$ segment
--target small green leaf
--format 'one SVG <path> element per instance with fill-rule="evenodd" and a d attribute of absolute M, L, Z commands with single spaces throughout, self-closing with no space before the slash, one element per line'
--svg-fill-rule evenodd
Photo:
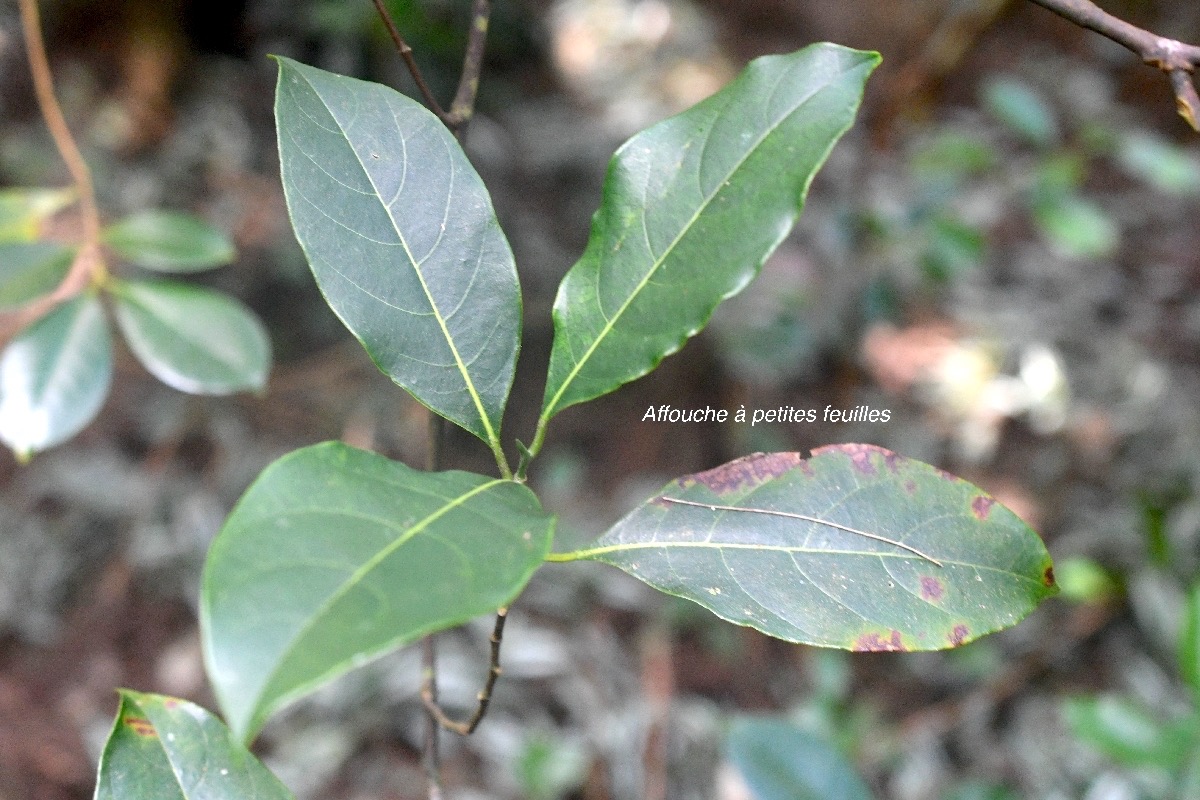
<path fill-rule="evenodd" d="M 1154 766 L 1171 770 L 1181 766 L 1188 749 L 1195 720 L 1184 720 L 1184 724 L 1167 719 L 1124 697 L 1106 695 L 1097 697 L 1079 697 L 1068 700 L 1064 706 L 1064 716 L 1069 727 L 1075 736 L 1098 751 L 1118 762 L 1134 766 Z"/>
<path fill-rule="evenodd" d="M 1104 602 L 1116 596 L 1120 590 L 1120 585 L 1111 573 L 1096 561 L 1083 557 L 1072 557 L 1056 561 L 1056 579 L 1064 598 L 1070 601 L 1082 603 Z"/>
<path fill-rule="evenodd" d="M 101 302 L 96 295 L 88 293 L 65 302 L 17 336 L 0 355 L 0 438 L 22 458 L 65 441 L 85 427 L 98 413 L 108 393 L 112 377 L 112 354 L 110 333 Z"/>
<path fill-rule="evenodd" d="M 1042 95 L 1025 83 L 1011 78 L 995 78 L 988 81 L 983 87 L 983 100 L 989 111 L 1012 130 L 1035 145 L 1046 146 L 1051 145 L 1059 139 L 1060 135 L 1058 123 L 1049 105 Z"/>
<path fill-rule="evenodd" d="M 152 210 L 134 214 L 106 227 L 103 232 L 103 240 L 122 257 L 137 265 L 153 270 L 170 273 L 191 273 L 207 270 L 232 262 L 236 256 L 233 244 L 223 232 L 194 215 L 179 212 Z"/>
<path fill-rule="evenodd" d="M 671 483 L 584 550 L 551 555 L 551 561 L 590 559 L 615 565 L 659 590 L 695 601 L 725 619 L 789 641 L 854 650 L 933 650 L 954 647 L 1019 621 L 1055 590 L 1051 560 L 1038 536 L 1008 510 L 976 486 L 929 466 L 870 445 L 844 444 L 819 448 L 808 461 L 796 453 L 755 454 Z"/>
<path fill-rule="evenodd" d="M 237 504 L 211 548 L 202 582 L 201 625 L 209 675 L 232 730 L 244 741 L 254 734 L 273 710 L 367 660 L 435 630 L 445 629 L 509 604 L 522 589 L 549 549 L 553 522 L 528 489 L 519 483 L 460 472 L 426 473 L 340 443 L 326 443 L 295 451 L 267 468 Z"/>
<path fill-rule="evenodd" d="M 40 227 L 43 222 L 73 202 L 77 198 L 74 189 L 47 189 L 36 188 L 0 190 L 0 242 L 30 242 L 40 238 Z"/>
<path fill-rule="evenodd" d="M 0 310 L 16 307 L 45 294 L 56 288 L 69 271 L 74 254 L 74 249 L 56 243 L 42 242 L 0 242 Z"/>
<path fill-rule="evenodd" d="M 521 298 L 513 254 L 495 216 L 489 193 L 455 139 L 434 115 L 414 101 L 386 87 L 329 73 L 280 57 L 276 112 L 282 179 L 293 228 L 328 304 L 361 343 L 381 370 L 426 406 L 486 441 L 502 462 L 499 439 L 501 419 L 514 374 L 521 326 Z"/>
<path fill-rule="evenodd" d="M 1187 150 L 1157 136 L 1145 133 L 1135 133 L 1127 136 L 1123 141 L 1118 152 L 1118 161 L 1128 172 L 1145 180 L 1160 191 L 1184 195 L 1194 195 L 1200 193 L 1200 161 L 1194 152 Z"/>
<path fill-rule="evenodd" d="M 741 718 L 732 726 L 725 743 L 726 756 L 736 767 L 756 800 L 870 800 L 872 795 L 862 779 L 842 754 L 824 740 L 784 720 Z"/>
<path fill-rule="evenodd" d="M 94 800 L 291 800 L 293 796 L 257 759 L 232 737 L 228 729 L 208 711 L 192 703 L 172 697 L 120 690 L 121 701 L 117 716 L 101 757 Z"/>
<path fill-rule="evenodd" d="M 1053 247 L 1065 256 L 1079 258 L 1097 258 L 1112 255 L 1120 242 L 1120 231 L 1114 219 L 1094 202 L 1073 194 L 1067 194 L 1060 197 L 1037 203 L 1033 209 L 1035 222 L 1042 233 Z"/>
<path fill-rule="evenodd" d="M 1180 674 L 1185 684 L 1191 688 L 1195 696 L 1200 700 L 1200 581 L 1192 586 L 1188 594 L 1183 623 L 1179 638 L 1177 649 Z"/>
<path fill-rule="evenodd" d="M 189 393 L 220 395 L 246 390 L 261 390 L 265 385 L 270 365 L 270 342 L 263 325 L 251 311 L 231 297 L 211 290 L 167 281 L 114 281 L 111 286 L 118 323 L 130 347 L 141 363 L 157 378 L 173 388 Z"/>
<path fill-rule="evenodd" d="M 565 407 L 600 396 L 647 373 L 705 325 L 719 302 L 743 289 L 790 230 L 801 212 L 809 184 L 839 138 L 853 122 L 867 77 L 879 62 L 879 55 L 822 43 L 789 55 L 755 59 L 732 84 L 698 105 L 631 138 L 613 157 L 585 253 L 562 281 L 554 307 L 555 335 L 539 428 Z"/>

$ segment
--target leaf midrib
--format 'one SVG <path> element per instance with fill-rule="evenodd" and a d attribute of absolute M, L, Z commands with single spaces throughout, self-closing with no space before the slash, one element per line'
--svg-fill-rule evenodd
<path fill-rule="evenodd" d="M 298 644 L 303 640 L 316 624 L 332 607 L 385 559 L 438 519 L 467 502 L 471 498 L 507 481 L 503 479 L 493 479 L 445 502 L 442 506 L 411 526 L 399 536 L 380 550 L 357 569 L 334 591 L 330 593 L 281 650 L 275 667 L 262 683 L 254 705 L 256 710 L 267 689 L 271 687 Z"/>
<path fill-rule="evenodd" d="M 442 334 L 450 349 L 461 377 L 483 426 L 489 443 L 498 443 L 498 438 L 472 378 L 430 290 L 420 266 L 388 205 L 384 201 L 379 187 L 375 182 L 371 172 L 352 144 L 340 119 L 336 116 L 318 88 L 302 73 L 296 70 L 319 100 L 333 122 L 375 193 L 373 197 L 380 203 L 408 259 L 410 267 L 416 275 Z M 450 169 L 451 187 L 456 176 L 455 169 Z M 391 111 L 390 101 L 387 106 Z"/>
<path fill-rule="evenodd" d="M 607 337 L 618 321 L 661 267 L 687 233 L 691 230 L 699 217 L 716 198 L 729 180 L 746 162 L 763 142 L 788 119 L 821 92 L 826 90 L 835 81 L 831 80 L 808 95 L 762 134 L 716 185 L 715 189 L 703 201 L 663 252 L 654 262 L 638 284 L 610 319 L 600 311 L 606 321 L 595 339 L 569 373 L 550 402 L 546 404 L 545 420 L 554 414 L 560 400 L 599 346 Z"/>

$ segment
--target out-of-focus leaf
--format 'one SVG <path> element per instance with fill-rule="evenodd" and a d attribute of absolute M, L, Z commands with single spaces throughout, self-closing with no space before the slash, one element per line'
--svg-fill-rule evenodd
<path fill-rule="evenodd" d="M 865 81 L 879 61 L 879 55 L 821 43 L 789 55 L 757 58 L 727 87 L 701 103 L 636 135 L 618 150 L 609 167 L 602 196 L 585 253 L 562 281 L 554 307 L 555 334 L 539 429 L 563 408 L 604 394 L 648 372 L 704 326 L 719 303 L 742 289 L 758 273 L 760 266 L 790 230 L 801 211 L 810 181 L 857 113 Z"/>
<path fill-rule="evenodd" d="M 1200 160 L 1195 154 L 1154 135 L 1142 133 L 1128 135 L 1119 146 L 1118 160 L 1128 172 L 1145 180 L 1159 190 L 1174 194 L 1194 195 L 1200 193 Z"/>
<path fill-rule="evenodd" d="M 98 413 L 108 393 L 112 376 L 111 338 L 101 302 L 95 294 L 88 293 L 65 302 L 13 339 L 0 357 L 0 438 L 22 458 L 65 441 L 86 426 Z"/>
<path fill-rule="evenodd" d="M 47 219 L 70 204 L 75 200 L 76 194 L 73 189 L 59 189 L 27 188 L 0 190 L 0 242 L 30 242 L 39 238 L 41 224 Z"/>
<path fill-rule="evenodd" d="M 1073 557 L 1059 560 L 1056 564 L 1056 579 L 1065 599 L 1082 603 L 1103 601 L 1112 598 L 1119 590 L 1119 586 L 1113 576 L 1103 567 L 1091 559 L 1080 557 Z"/>
<path fill-rule="evenodd" d="M 425 405 L 484 440 L 501 457 L 498 431 L 514 373 L 521 325 L 521 299 L 513 255 L 496 218 L 488 191 L 454 138 L 434 115 L 416 102 L 384 86 L 335 75 L 280 57 L 276 113 L 283 184 L 293 227 L 326 300 L 383 371 Z"/>
<path fill-rule="evenodd" d="M 1117 696 L 1074 697 L 1064 704 L 1064 714 L 1067 724 L 1076 737 L 1105 755 L 1119 762 L 1134 766 L 1150 766 L 1172 769 L 1180 767 L 1192 739 L 1195 720 L 1180 721 L 1165 719 L 1131 700 Z"/>
<path fill-rule="evenodd" d="M 515 764 L 515 775 L 521 787 L 521 796 L 527 800 L 558 800 L 582 785 L 586 780 L 590 761 L 587 751 L 576 741 L 558 736 L 535 735 L 525 742 Z"/>
<path fill-rule="evenodd" d="M 1095 258 L 1108 256 L 1114 253 L 1120 241 L 1120 232 L 1115 220 L 1093 201 L 1068 193 L 1058 198 L 1034 204 L 1034 219 L 1038 228 L 1053 248 L 1068 257 L 1081 258 Z"/>
<path fill-rule="evenodd" d="M 978 229 L 949 217 L 938 217 L 931 221 L 928 234 L 928 243 L 922 266 L 929 277 L 938 282 L 945 282 L 978 265 L 984 254 L 984 236 Z"/>
<path fill-rule="evenodd" d="M 223 232 L 194 215 L 179 212 L 153 210 L 136 213 L 106 227 L 102 233 L 104 241 L 122 257 L 137 265 L 153 270 L 170 273 L 192 273 L 210 269 L 232 262 L 236 254 L 233 244 Z"/>
<path fill-rule="evenodd" d="M 1015 623 L 1055 591 L 1051 560 L 1039 537 L 1015 515 L 977 487 L 930 466 L 870 445 L 846 444 L 819 448 L 807 461 L 796 453 L 755 454 L 671 483 L 584 550 L 551 555 L 550 561 L 591 559 L 615 565 L 657 589 L 693 600 L 725 619 L 789 641 L 861 651 L 935 650 L 957 646 Z"/>
<path fill-rule="evenodd" d="M 227 728 L 208 711 L 190 702 L 172 697 L 122 690 L 119 711 L 100 760 L 95 800 L 291 800 L 292 795 L 259 761 L 231 736 Z"/>
<path fill-rule="evenodd" d="M 244 390 L 261 390 L 265 385 L 270 365 L 270 343 L 263 325 L 251 311 L 231 297 L 208 289 L 166 281 L 114 281 L 111 287 L 118 323 L 131 349 L 146 369 L 169 386 L 189 393 L 221 395 Z"/>
<path fill-rule="evenodd" d="M 983 88 L 984 104 L 992 114 L 1016 133 L 1036 145 L 1045 146 L 1054 144 L 1060 137 L 1058 122 L 1043 96 L 1025 83 L 1011 78 L 999 77 L 987 81 Z"/>
<path fill-rule="evenodd" d="M 71 248 L 52 242 L 0 242 L 0 309 L 16 307 L 51 291 L 63 280 L 70 268 L 74 252 Z"/>
<path fill-rule="evenodd" d="M 1018 794 L 1006 787 L 978 781 L 968 781 L 953 787 L 943 795 L 942 800 L 1019 800 Z"/>
<path fill-rule="evenodd" d="M 292 452 L 267 468 L 239 501 L 213 544 L 206 563 L 201 596 L 201 627 L 209 675 L 232 730 L 241 740 L 249 739 L 276 708 L 362 663 L 432 631 L 454 626 L 508 604 L 522 589 L 549 549 L 554 519 L 542 511 L 532 491 L 518 483 L 461 472 L 428 473 L 340 443 L 326 443 Z"/>
<path fill-rule="evenodd" d="M 955 131 L 944 131 L 921 145 L 912 157 L 911 166 L 918 178 L 928 181 L 958 181 L 965 177 L 983 172 L 994 166 L 998 160 L 996 150 L 991 144 L 977 136 Z"/>
<path fill-rule="evenodd" d="M 1200 701 L 1200 582 L 1196 582 L 1191 588 L 1187 596 L 1184 619 L 1177 647 L 1178 660 L 1181 677 L 1194 693 L 1196 698 Z"/>
<path fill-rule="evenodd" d="M 845 757 L 824 740 L 784 720 L 741 718 L 733 723 L 725 743 L 726 755 L 738 770 L 756 800 L 870 800 L 872 794 Z"/>

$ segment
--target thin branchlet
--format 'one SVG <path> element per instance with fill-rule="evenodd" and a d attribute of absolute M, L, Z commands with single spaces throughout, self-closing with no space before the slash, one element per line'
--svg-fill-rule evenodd
<path fill-rule="evenodd" d="M 1176 100 L 1178 112 L 1194 130 L 1200 132 L 1200 101 L 1191 77 L 1200 61 L 1200 47 L 1163 37 L 1125 21 L 1106 12 L 1090 0 L 1029 0 L 1061 16 L 1075 24 L 1098 33 L 1123 46 L 1140 56 L 1144 62 L 1161 70 L 1168 75 Z"/>

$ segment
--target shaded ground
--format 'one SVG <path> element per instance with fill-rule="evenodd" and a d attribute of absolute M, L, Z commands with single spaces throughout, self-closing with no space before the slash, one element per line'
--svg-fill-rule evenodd
<path fill-rule="evenodd" d="M 600 401 L 561 414 L 533 481 L 563 518 L 563 540 L 585 540 L 666 481 L 754 450 L 805 449 L 836 441 L 870 441 L 949 468 L 987 488 L 1041 530 L 1057 560 L 1082 554 L 1107 566 L 1121 587 L 1107 603 L 1051 602 L 1018 628 L 947 655 L 850 657 L 789 646 L 723 624 L 605 569 L 545 568 L 515 608 L 505 642 L 505 674 L 489 718 L 470 742 L 447 741 L 446 774 L 455 797 L 526 797 L 538 752 L 568 766 L 564 797 L 739 797 L 733 779 L 713 780 L 723 723 L 734 711 L 790 711 L 847 746 L 881 798 L 938 798 L 972 780 L 1026 797 L 1130 797 L 1137 780 L 1084 749 L 1065 732 L 1058 705 L 1070 693 L 1129 688 L 1160 709 L 1182 702 L 1169 661 L 1182 588 L 1197 574 L 1200 278 L 1195 191 L 1163 192 L 1103 145 L 1139 128 L 1189 143 L 1160 75 L 1042 11 L 1016 2 L 939 28 L 946 3 L 600 3 L 531 1 L 499 7 L 490 68 L 468 148 L 489 185 L 521 266 L 528 328 L 507 430 L 531 431 L 550 341 L 549 308 L 557 282 L 582 248 L 606 158 L 627 134 L 712 90 L 748 57 L 825 38 L 885 51 L 860 124 L 817 179 L 804 220 L 749 292 L 724 307 L 709 330 L 652 375 Z M 291 448 L 334 437 L 421 464 L 424 414 L 376 371 L 323 306 L 289 233 L 274 161 L 269 51 L 407 86 L 399 63 L 362 9 L 253 0 L 243 5 L 55 5 L 49 31 L 60 89 L 113 216 L 152 204 L 196 210 L 234 233 L 242 259 L 210 279 L 253 305 L 270 324 L 279 362 L 266 395 L 209 401 L 170 393 L 120 353 L 114 392 L 99 420 L 72 442 L 19 469 L 7 454 L 0 461 L 0 799 L 88 798 L 119 685 L 179 695 L 213 706 L 200 663 L 193 608 L 204 551 L 227 510 L 262 467 Z M 301 797 L 421 797 L 416 654 L 403 650 L 287 711 L 263 738 L 269 762 Z M 62 179 L 56 159 L 33 111 L 13 9 L 0 9 L 0 183 L 40 185 Z M 1030 196 L 1060 163 L 1085 171 L 1078 188 L 1117 224 L 1120 241 L 1085 258 L 1046 238 Z M 890 424 L 674 427 L 640 422 L 647 405 L 891 409 Z M 1063 134 L 1055 143 L 1032 145 L 981 109 L 980 85 L 1004 73 L 1046 96 Z M 471 701 L 485 667 L 487 621 L 441 637 L 442 691 L 450 703 Z M 945 133 L 989 144 L 1000 162 L 932 190 L 921 159 Z M 456 75 L 455 17 L 430 1 L 425 31 L 412 41 L 443 95 Z M 939 272 L 929 267 L 930 235 L 944 215 L 983 232 L 987 247 Z M 1021 406 L 995 401 L 1038 353 L 1067 390 Z M 1200 39 L 1196 8 L 1168 3 L 1140 22 L 1180 38 Z M 487 471 L 488 457 L 464 435 L 450 435 L 450 465 Z M 964 56 L 941 67 L 928 41 Z"/>

